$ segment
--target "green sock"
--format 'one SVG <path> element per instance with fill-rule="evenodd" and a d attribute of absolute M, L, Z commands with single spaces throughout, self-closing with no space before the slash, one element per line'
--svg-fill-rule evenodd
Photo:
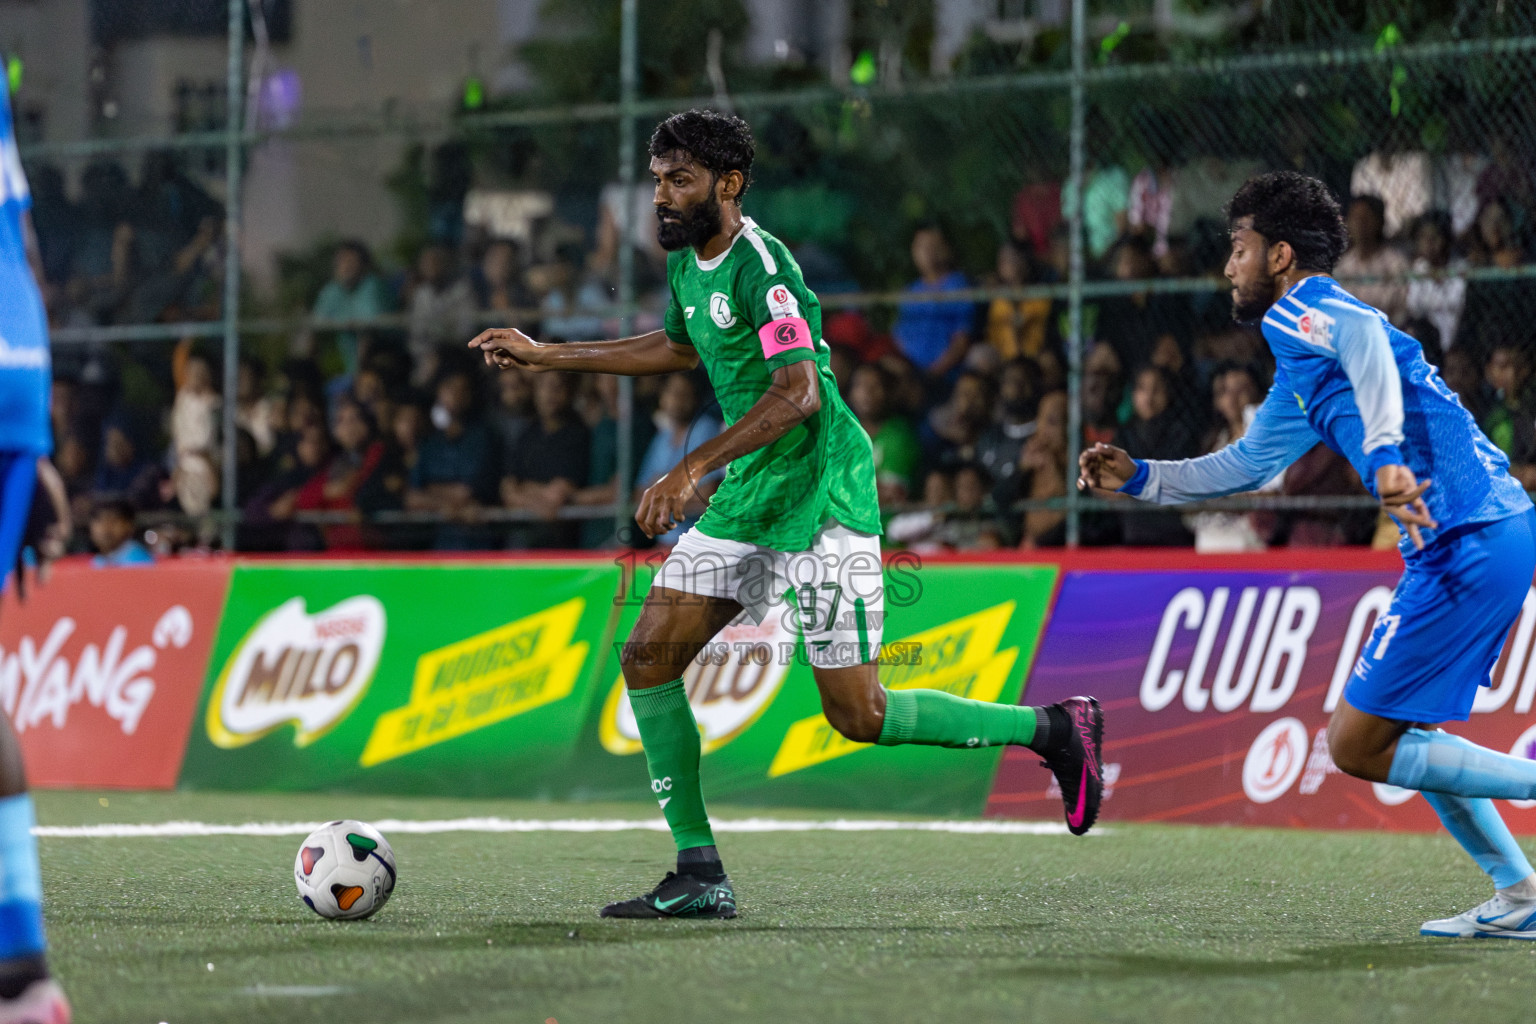
<path fill-rule="evenodd" d="M 699 772 L 701 749 L 700 737 L 682 680 L 678 679 L 660 686 L 630 691 L 630 699 L 649 768 L 652 791 L 661 806 L 679 851 L 715 844 L 704 803 Z"/>
<path fill-rule="evenodd" d="M 990 747 L 1007 744 L 1030 745 L 1036 738 L 1038 709 L 1030 706 L 1007 705 L 958 697 L 943 691 L 928 689 L 888 690 L 885 715 L 878 741 L 880 745 L 918 744 L 960 748 Z"/>

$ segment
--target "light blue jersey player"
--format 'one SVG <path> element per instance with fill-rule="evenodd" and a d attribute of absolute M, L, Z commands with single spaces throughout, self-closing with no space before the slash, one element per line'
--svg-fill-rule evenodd
<path fill-rule="evenodd" d="M 49 396 L 51 371 L 46 318 L 34 269 L 35 248 L 30 219 L 30 195 L 19 158 L 6 76 L 0 73 L 0 579 L 10 584 L 9 574 L 17 559 L 32 502 L 38 458 L 50 452 Z M 48 976 L 41 908 L 42 891 L 35 838 L 31 834 L 35 814 L 26 786 L 19 746 L 9 720 L 0 715 L 0 1024 L 67 1024 L 71 1012 L 57 983 Z"/>
<path fill-rule="evenodd" d="M 1421 791 L 1455 839 L 1494 880 L 1495 895 L 1471 911 L 1422 925 L 1423 935 L 1536 939 L 1536 874 L 1492 804 L 1492 798 L 1536 799 L 1536 763 L 1477 746 L 1433 727 L 1438 722 L 1467 719 L 1536 574 L 1536 512 L 1505 459 L 1423 357 L 1419 344 L 1328 276 L 1348 240 L 1338 205 L 1322 183 L 1291 171 L 1249 179 L 1228 206 L 1233 251 L 1226 269 L 1239 321 L 1258 321 L 1277 362 L 1275 382 L 1244 437 L 1216 453 L 1184 461 L 1140 461 L 1109 445 L 1096 445 L 1081 456 L 1079 487 L 1171 504 L 1255 490 L 1320 441 L 1347 459 L 1400 527 L 1405 573 L 1364 647 L 1329 727 L 1330 755 L 1341 770 L 1356 777 Z"/>

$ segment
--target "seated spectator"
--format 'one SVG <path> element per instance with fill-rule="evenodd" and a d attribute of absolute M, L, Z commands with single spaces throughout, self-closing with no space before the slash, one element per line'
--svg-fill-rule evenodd
<path fill-rule="evenodd" d="M 920 276 L 905 291 L 915 297 L 900 303 L 892 333 L 896 343 L 906 357 L 930 378 L 944 379 L 959 366 L 970 346 L 975 317 L 974 305 L 966 302 L 928 301 L 920 297 L 967 288 L 970 283 L 964 274 L 954 268 L 952 251 L 941 230 L 935 226 L 919 228 L 912 239 L 911 256 Z"/>
<path fill-rule="evenodd" d="M 244 355 L 239 358 L 236 393 L 236 426 L 250 434 L 261 457 L 269 456 L 276 445 L 278 429 L 278 405 L 266 391 L 264 385 L 265 369 L 260 361 L 249 355 Z"/>
<path fill-rule="evenodd" d="M 1038 407 L 1037 427 L 1019 452 L 1017 473 L 1006 496 L 1006 506 L 1021 500 L 1039 501 L 1066 496 L 1068 484 L 1067 421 L 1068 416 L 1067 393 L 1055 391 L 1043 396 Z M 1033 510 L 1023 515 L 1020 547 L 1027 549 L 1049 546 L 1060 546 L 1065 543 L 1065 511 Z M 1093 533 L 1094 520 L 1084 519 L 1085 540 Z"/>
<path fill-rule="evenodd" d="M 932 469 L 924 477 L 921 507 L 904 511 L 892 517 L 886 526 L 885 537 L 890 544 L 902 546 L 918 552 L 940 551 L 943 546 L 939 536 L 947 512 L 954 502 L 952 472 L 947 469 Z"/>
<path fill-rule="evenodd" d="M 390 426 L 390 436 L 402 465 L 408 474 L 413 471 L 419 460 L 420 449 L 431 428 L 430 418 L 422 406 L 414 402 L 404 402 L 396 407 Z"/>
<path fill-rule="evenodd" d="M 1481 423 L 1487 411 L 1487 397 L 1484 387 L 1482 370 L 1468 348 L 1454 348 L 1443 352 L 1439 370 L 1443 380 L 1457 396 L 1463 406 Z"/>
<path fill-rule="evenodd" d="M 939 540 L 947 547 L 958 551 L 995 550 L 1002 546 L 1003 531 L 996 506 L 991 496 L 992 479 L 985 469 L 976 463 L 966 463 L 956 467 L 952 475 L 954 494 L 953 504 L 937 534 Z"/>
<path fill-rule="evenodd" d="M 590 466 L 590 432 L 574 410 L 575 384 L 570 374 L 545 371 L 534 376 L 534 406 L 536 417 L 515 448 L 505 454 L 500 492 L 504 506 L 534 512 L 542 522 L 516 524 L 511 534 L 511 546 L 519 548 L 576 548 L 580 537 L 580 524 L 573 520 L 561 520 L 558 515 L 588 479 Z"/>
<path fill-rule="evenodd" d="M 922 457 L 917 435 L 909 419 L 891 409 L 889 373 L 878 365 L 865 363 L 854 370 L 848 393 L 850 407 L 872 442 L 879 504 L 885 508 L 905 503 L 915 489 L 917 473 Z"/>
<path fill-rule="evenodd" d="M 829 365 L 840 394 L 846 394 L 851 382 L 852 375 L 856 367 L 861 365 L 857 355 L 849 349 L 839 345 L 829 343 Z"/>
<path fill-rule="evenodd" d="M 104 428 L 101 458 L 97 466 L 92 492 L 98 500 L 119 499 L 128 501 L 138 507 L 148 507 L 156 504 L 162 475 L 160 466 L 142 457 L 126 419 L 121 417 L 109 418 Z"/>
<path fill-rule="evenodd" d="M 540 297 L 541 333 L 546 340 L 580 340 L 604 337 L 606 333 L 602 312 L 610 303 L 610 295 L 600 276 L 584 268 L 582 254 L 578 249 L 563 248 L 555 262 L 531 269 L 528 276 L 531 290 Z"/>
<path fill-rule="evenodd" d="M 535 421 L 533 397 L 533 374 L 515 366 L 498 372 L 494 380 L 496 391 L 496 401 L 490 415 L 490 421 L 496 432 L 502 453 L 509 453 L 517 447 L 523 435 Z"/>
<path fill-rule="evenodd" d="M 1191 356 L 1175 333 L 1166 332 L 1156 336 L 1147 363 L 1166 371 L 1174 385 L 1172 403 L 1179 415 L 1196 435 L 1202 432 L 1210 421 L 1210 408 L 1201 398 L 1202 387 Z"/>
<path fill-rule="evenodd" d="M 1429 209 L 1435 193 L 1433 163 L 1430 154 L 1423 151 L 1400 149 L 1395 151 L 1377 150 L 1358 160 L 1352 171 L 1349 192 L 1354 195 L 1368 194 L 1382 197 L 1384 201 L 1384 223 L 1387 236 L 1396 235 Z"/>
<path fill-rule="evenodd" d="M 448 521 L 434 527 L 432 544 L 435 550 L 470 550 L 487 547 L 494 541 L 494 533 L 476 524 L 482 507 L 493 498 L 497 449 L 491 430 L 474 416 L 474 390 L 471 375 L 465 370 L 451 369 L 439 380 L 431 419 L 434 429 L 421 442 L 410 475 L 404 503 L 406 510 L 435 513 Z"/>
<path fill-rule="evenodd" d="M 1480 422 L 1482 429 L 1510 460 L 1510 471 L 1528 490 L 1536 486 L 1536 420 L 1536 392 L 1531 383 L 1532 374 L 1529 355 L 1524 348 L 1509 342 L 1500 342 L 1490 352 L 1484 371 L 1489 396 L 1488 407 Z"/>
<path fill-rule="evenodd" d="M 656 431 L 653 419 L 637 411 L 632 415 L 629 436 L 629 475 L 621 481 L 619 474 L 619 411 L 618 407 L 619 377 L 605 374 L 586 375 L 593 384 L 598 403 L 596 414 L 587 420 L 591 434 L 588 482 L 572 496 L 570 503 L 577 506 L 612 505 L 624 494 L 632 491 L 632 482 Z M 581 546 L 586 549 L 610 546 L 616 542 L 630 544 L 640 539 L 637 530 L 634 536 L 617 533 L 614 515 L 584 520 L 581 529 Z"/>
<path fill-rule="evenodd" d="M 925 383 L 924 379 L 913 363 L 898 352 L 892 352 L 879 360 L 878 365 L 887 372 L 888 400 L 892 413 L 905 416 L 916 425 L 927 410 Z"/>
<path fill-rule="evenodd" d="M 94 475 L 91 447 L 84 442 L 76 429 L 72 427 L 56 443 L 54 463 L 64 484 L 73 522 L 87 521 L 91 512 Z"/>
<path fill-rule="evenodd" d="M 1006 361 L 1021 356 L 1037 357 L 1047 343 L 1052 301 L 1044 297 L 1031 299 L 993 299 L 986 309 L 985 340 Z M 998 249 L 994 283 L 1000 287 L 1020 287 L 1038 282 L 1038 274 L 1033 260 L 1024 248 L 1010 239 Z"/>
<path fill-rule="evenodd" d="M 321 424 L 310 424 L 304 427 L 290 452 L 285 452 L 278 457 L 273 475 L 255 491 L 244 507 L 244 521 L 240 530 L 240 549 L 269 551 L 284 550 L 318 551 L 323 549 L 322 537 L 312 525 L 292 523 L 299 495 L 303 486 L 325 467 L 330 457 L 332 448 L 329 434 Z"/>
<path fill-rule="evenodd" d="M 1459 341 L 1458 328 L 1466 298 L 1467 281 L 1457 273 L 1462 269 L 1461 261 L 1452 261 L 1452 240 L 1449 217 L 1444 211 L 1430 211 L 1417 221 L 1412 232 L 1414 255 L 1412 270 L 1416 275 L 1426 275 L 1409 282 L 1405 304 L 1405 316 L 1428 319 L 1438 331 L 1442 347 L 1449 352 Z"/>
<path fill-rule="evenodd" d="M 1100 302 L 1096 336 L 1112 345 L 1124 366 L 1138 366 L 1148 361 L 1160 336 L 1167 334 L 1181 340 L 1187 336 L 1192 315 L 1188 301 L 1179 294 L 1156 294 L 1147 289 L 1130 294 L 1110 297 Z M 1121 241 L 1114 251 L 1110 264 L 1114 278 L 1121 282 L 1150 281 L 1159 277 L 1159 269 L 1148 242 L 1140 237 L 1131 237 Z"/>
<path fill-rule="evenodd" d="M 1099 341 L 1090 348 L 1084 360 L 1083 413 L 1085 444 L 1091 444 L 1101 440 L 1107 443 L 1116 443 L 1123 410 L 1128 416 L 1129 408 L 1122 362 L 1112 346 L 1108 342 Z"/>
<path fill-rule="evenodd" d="M 363 242 L 352 240 L 339 243 L 333 257 L 331 279 L 324 285 L 317 296 L 311 312 L 315 318 L 330 320 L 361 320 L 384 315 L 390 311 L 388 292 L 383 282 L 374 272 L 371 254 Z M 354 329 L 344 329 L 336 333 L 336 343 L 347 377 L 357 374 L 371 332 Z"/>
<path fill-rule="evenodd" d="M 1137 374 L 1132 403 L 1133 415 L 1121 430 L 1119 443 L 1133 458 L 1167 460 L 1185 459 L 1196 455 L 1197 443 L 1189 426 L 1171 403 L 1175 384 L 1167 370 L 1146 365 Z M 1127 512 L 1123 518 L 1124 539 L 1127 544 L 1142 546 L 1186 546 L 1193 543 L 1193 536 L 1185 529 L 1178 512 Z"/>
<path fill-rule="evenodd" d="M 1382 311 L 1393 324 L 1401 324 L 1406 311 L 1407 285 L 1402 281 L 1358 282 L 1349 279 L 1363 277 L 1391 278 L 1405 274 L 1409 268 L 1409 261 L 1395 246 L 1387 244 L 1384 237 L 1385 207 L 1380 197 L 1373 195 L 1357 195 L 1350 200 L 1347 217 L 1350 246 L 1335 265 L 1334 275 L 1352 295 Z"/>
<path fill-rule="evenodd" d="M 1019 468 L 1019 457 L 1027 441 L 1036 431 L 1036 417 L 1042 391 L 1038 365 L 1026 356 L 1008 360 L 999 373 L 999 392 L 996 421 L 986 429 L 977 444 L 977 460 L 995 481 L 994 496 L 1000 507 L 1006 508 L 1009 503 L 1003 492 L 1011 490 L 1012 478 Z"/>
<path fill-rule="evenodd" d="M 929 464 L 951 466 L 977 459 L 977 443 L 991 423 L 993 402 L 991 382 L 986 376 L 967 371 L 957 379 L 949 400 L 933 409 L 924 425 L 924 443 L 927 450 Z"/>
<path fill-rule="evenodd" d="M 645 490 L 687 459 L 688 454 L 720 433 L 723 425 L 715 416 L 699 413 L 696 378 L 686 373 L 675 373 L 668 376 L 662 390 L 657 419 L 657 430 L 640 464 L 632 500 L 638 506 Z M 656 538 L 657 544 L 674 545 L 682 533 L 696 522 L 724 475 L 724 470 L 716 470 L 701 479 L 695 492 L 689 499 L 684 509 L 685 519 L 672 529 Z"/>
<path fill-rule="evenodd" d="M 1206 434 L 1201 450 L 1206 454 L 1218 451 L 1243 437 L 1264 396 L 1264 390 L 1254 371 L 1243 365 L 1223 365 L 1216 370 L 1211 379 L 1211 404 L 1216 420 Z M 1250 514 L 1237 512 L 1200 512 L 1186 517 L 1185 525 L 1194 532 L 1196 550 L 1203 553 L 1260 550 L 1265 546 Z"/>
<path fill-rule="evenodd" d="M 403 498 L 403 476 L 388 465 L 389 451 L 366 408 L 354 399 L 342 399 L 334 413 L 333 435 L 337 448 L 324 469 L 313 476 L 299 489 L 295 501 L 296 511 L 351 512 L 354 522 L 321 526 L 321 532 L 327 550 L 358 550 L 380 546 L 374 531 L 363 518 L 385 509 L 400 508 Z"/>
<path fill-rule="evenodd" d="M 410 291 L 408 335 L 408 347 L 414 363 L 412 382 L 419 385 L 436 377 L 439 372 L 439 349 L 446 346 L 462 349 L 472 335 L 476 316 L 473 291 L 468 281 L 455 275 L 452 250 L 440 243 L 430 243 L 421 250 L 415 265 L 416 280 Z"/>
<path fill-rule="evenodd" d="M 92 512 L 89 522 L 89 533 L 92 544 L 97 553 L 90 563 L 96 568 L 153 565 L 155 560 L 153 554 L 135 535 L 136 510 L 132 503 L 124 499 L 111 499 L 98 502 Z"/>
<path fill-rule="evenodd" d="M 1501 200 L 1493 199 L 1483 205 L 1467 238 L 1467 257 L 1469 264 L 1475 267 L 1492 267 L 1509 270 L 1523 263 L 1523 253 L 1516 237 L 1507 206 Z"/>
<path fill-rule="evenodd" d="M 1459 329 L 1463 344 L 1470 344 L 1476 352 L 1485 352 L 1518 332 L 1525 334 L 1536 319 L 1536 297 L 1528 279 L 1478 279 L 1468 283 L 1464 310 Z M 1498 200 L 1487 203 L 1481 210 L 1467 240 L 1469 264 L 1475 267 L 1509 270 L 1520 266 L 1526 258 L 1514 230 L 1507 205 Z"/>
<path fill-rule="evenodd" d="M 510 240 L 498 239 L 488 245 L 472 277 L 477 308 L 483 312 L 509 313 L 520 310 L 526 310 L 533 304 L 523 281 L 516 246 Z"/>

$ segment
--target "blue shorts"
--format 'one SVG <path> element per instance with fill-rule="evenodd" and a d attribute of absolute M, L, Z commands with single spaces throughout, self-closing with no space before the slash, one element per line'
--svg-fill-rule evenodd
<path fill-rule="evenodd" d="M 15 568 L 30 514 L 36 478 L 37 452 L 0 449 L 0 590 L 5 589 Z"/>
<path fill-rule="evenodd" d="M 1356 709 L 1391 720 L 1425 723 L 1467 719 L 1480 686 L 1486 686 L 1509 631 L 1517 619 L 1536 572 L 1536 509 L 1489 523 L 1469 524 L 1446 531 L 1409 563 L 1395 591 L 1389 609 L 1379 619 L 1362 650 L 1343 698 Z"/>

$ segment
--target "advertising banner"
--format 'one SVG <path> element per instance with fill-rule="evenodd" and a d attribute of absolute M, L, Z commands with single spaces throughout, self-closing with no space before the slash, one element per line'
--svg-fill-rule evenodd
<path fill-rule="evenodd" d="M 1096 695 L 1105 709 L 1105 820 L 1177 821 L 1338 828 L 1432 829 L 1439 826 L 1427 804 L 1409 792 L 1341 775 L 1328 756 L 1325 727 L 1378 616 L 1389 606 L 1396 571 L 1304 571 L 1070 572 L 1066 575 L 1024 699 L 1036 705 L 1078 694 Z M 1447 723 L 1447 729 L 1486 746 L 1527 756 L 1536 755 L 1536 658 L 1530 653 L 1536 626 L 1536 595 L 1533 589 L 1468 723 Z M 989 815 L 1035 818 L 1059 815 L 1059 798 L 1026 751 L 1009 750 L 986 808 Z M 1536 812 L 1522 803 L 1500 802 L 1516 832 L 1536 832 Z"/>
<path fill-rule="evenodd" d="M 147 567 L 95 569 L 83 561 L 58 564 L 46 586 L 31 585 L 23 602 L 9 589 L 0 604 L 0 701 L 18 733 L 30 784 L 37 787 L 172 788 L 176 784 L 209 652 L 218 623 L 231 570 L 228 561 L 187 561 Z"/>
<path fill-rule="evenodd" d="M 971 751 L 912 746 L 883 748 L 846 741 L 827 724 L 810 667 L 796 646 L 793 612 L 780 605 L 759 624 L 744 619 L 726 628 L 684 677 L 703 739 L 702 773 L 707 800 L 785 806 L 822 806 L 959 815 L 980 814 L 1002 752 L 1000 748 Z M 1032 661 L 1058 572 L 1050 565 L 923 565 L 899 555 L 887 564 L 881 678 L 888 687 L 934 688 L 984 700 L 1015 703 Z M 580 771 L 570 797 L 629 799 L 645 790 L 644 756 L 614 651 L 607 657 L 593 719 L 584 731 Z M 625 612 L 615 638 L 622 642 L 637 615 L 647 573 L 643 565 L 636 575 L 643 583 L 622 596 Z"/>
<path fill-rule="evenodd" d="M 233 576 L 226 612 L 207 670 L 207 687 L 196 718 L 181 781 L 188 786 L 239 789 L 320 789 L 472 796 L 539 796 L 560 793 L 594 689 L 591 678 L 611 635 L 619 570 L 610 561 L 560 563 L 284 563 L 239 565 Z"/>

